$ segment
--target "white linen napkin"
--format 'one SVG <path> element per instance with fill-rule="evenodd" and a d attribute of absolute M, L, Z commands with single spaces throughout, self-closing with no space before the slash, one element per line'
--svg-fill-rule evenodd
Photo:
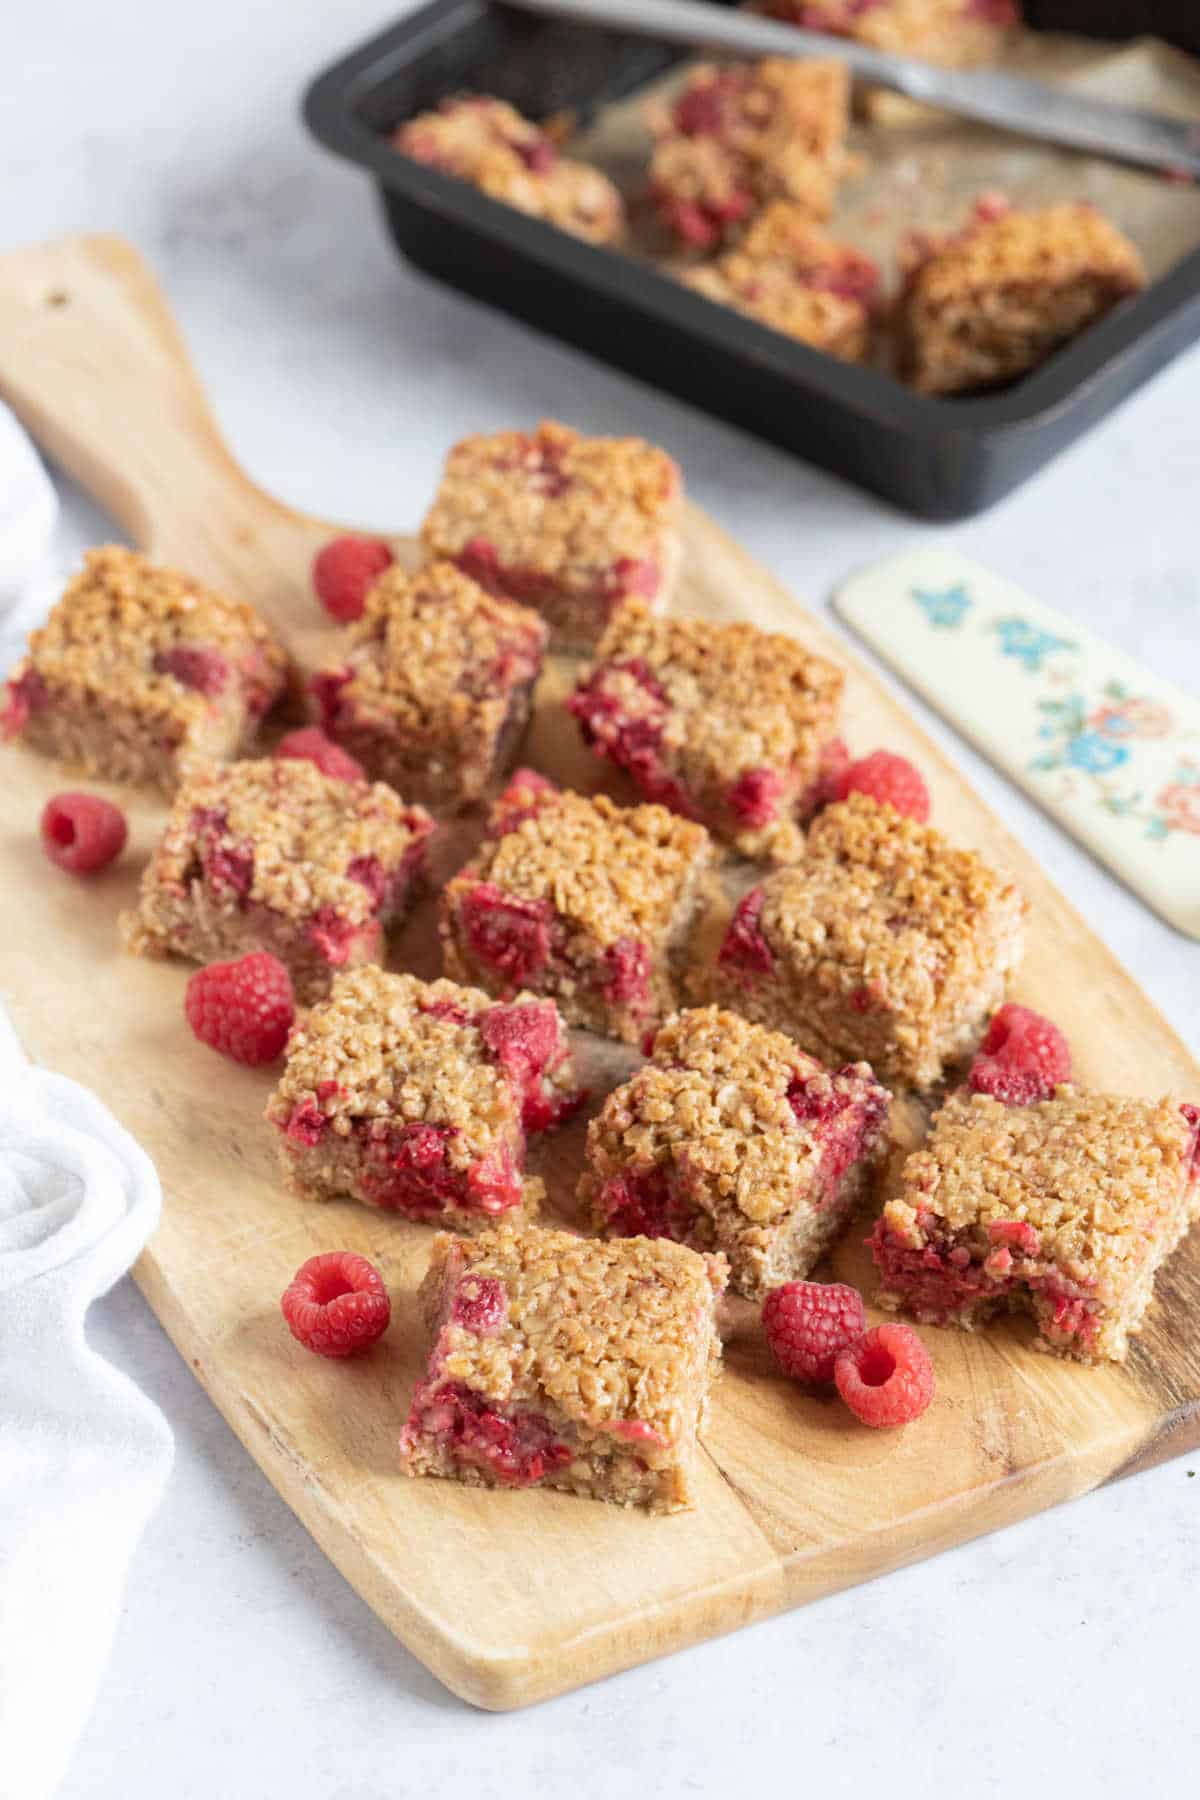
<path fill-rule="evenodd" d="M 30 1067 L 0 1006 L 0 1800 L 48 1800 L 59 1785 L 91 1707 L 109 1653 L 131 1554 L 170 1472 L 173 1439 L 161 1413 L 130 1381 L 95 1353 L 84 1338 L 86 1309 L 128 1270 L 156 1224 L 162 1196 L 151 1161 L 93 1097 L 70 1080 Z M 20 626 L 34 623 L 49 599 L 44 559 L 56 512 L 56 499 L 31 446 L 10 413 L 0 406 L 0 616 L 0 677 L 20 651 Z"/>

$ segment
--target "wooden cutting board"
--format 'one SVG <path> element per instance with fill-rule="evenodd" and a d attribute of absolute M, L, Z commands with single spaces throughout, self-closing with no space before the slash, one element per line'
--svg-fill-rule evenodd
<path fill-rule="evenodd" d="M 44 862 L 35 832 L 39 808 L 63 777 L 45 761 L 11 750 L 0 764 L 0 982 L 29 1053 L 92 1086 L 156 1159 L 165 1195 L 163 1223 L 135 1272 L 149 1303 L 251 1454 L 342 1571 L 403 1642 L 461 1696 L 491 1709 L 526 1704 L 936 1552 L 1200 1443 L 1200 1233 L 1178 1253 L 1159 1282 L 1160 1301 L 1126 1368 L 1089 1371 L 1032 1353 L 1026 1325 L 1006 1322 L 984 1337 L 927 1331 L 938 1372 L 938 1402 L 919 1425 L 891 1435 L 858 1428 L 839 1405 L 807 1397 L 776 1376 L 750 1308 L 735 1322 L 705 1444 L 695 1512 L 653 1520 L 559 1494 L 486 1492 L 399 1476 L 395 1443 L 423 1350 L 410 1296 L 425 1259 L 429 1231 L 350 1205 L 306 1206 L 280 1188 L 271 1133 L 260 1118 L 272 1077 L 236 1069 L 193 1041 L 181 1018 L 184 967 L 133 960 L 119 949 L 115 922 L 163 817 L 160 802 L 122 794 L 132 814 L 132 852 L 93 884 L 71 882 Z M 100 499 L 142 547 L 252 601 L 302 650 L 320 637 L 306 574 L 314 548 L 339 527 L 297 515 L 251 485 L 222 447 L 161 294 L 132 249 L 116 239 L 85 237 L 0 259 L 0 389 L 51 454 Z M 888 745 L 912 756 L 928 775 L 939 825 L 1016 872 L 1033 901 L 1031 941 L 1017 996 L 1051 1011 L 1072 1038 L 1081 1079 L 1123 1092 L 1200 1097 L 1200 1070 L 1131 978 L 899 707 L 823 627 L 704 516 L 690 510 L 682 607 L 789 631 L 849 667 L 848 736 L 856 746 Z M 276 1299 L 307 1255 L 345 1245 L 381 1264 L 395 1300 L 392 1331 L 371 1356 L 355 1366 L 321 1362 L 294 1345 L 281 1324 Z M 530 750 L 553 774 L 579 767 L 572 736 L 550 704 L 561 670 L 549 676 Z M 567 1217 L 583 1129 L 576 1125 L 539 1165 Z M 426 974 L 435 970 L 428 906 L 400 943 L 398 959 Z M 870 1288 L 867 1258 L 854 1232 L 832 1261 L 837 1275 Z"/>

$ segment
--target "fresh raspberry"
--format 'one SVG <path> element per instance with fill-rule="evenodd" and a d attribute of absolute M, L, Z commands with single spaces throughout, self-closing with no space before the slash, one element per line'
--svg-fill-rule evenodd
<path fill-rule="evenodd" d="M 41 837 L 46 854 L 56 865 L 73 874 L 93 874 L 108 866 L 121 852 L 127 840 L 127 823 L 120 809 L 105 799 L 83 792 L 68 792 L 54 796 L 46 804 L 41 815 Z"/>
<path fill-rule="evenodd" d="M 351 535 L 346 535 L 330 541 L 315 557 L 312 570 L 313 586 L 322 605 L 330 616 L 340 622 L 350 622 L 362 616 L 368 592 L 378 578 L 395 561 L 390 548 L 383 541 Z"/>
<path fill-rule="evenodd" d="M 916 1420 L 928 1407 L 935 1392 L 935 1375 L 930 1355 L 915 1330 L 908 1325 L 889 1323 L 871 1329 L 835 1357 L 834 1381 L 843 1400 L 863 1423 L 876 1428 L 896 1427 Z"/>
<path fill-rule="evenodd" d="M 896 811 L 921 823 L 927 822 L 930 814 L 930 796 L 925 782 L 919 771 L 906 759 L 885 750 L 878 750 L 851 764 L 838 780 L 836 798 L 844 799 L 852 792 L 862 793 L 881 803 L 890 803 Z"/>
<path fill-rule="evenodd" d="M 1005 1003 L 994 1014 L 968 1074 L 967 1087 L 973 1092 L 987 1094 L 1009 1105 L 1023 1105 L 1050 1098 L 1058 1084 L 1071 1079 L 1071 1052 L 1065 1036 L 1051 1021 L 1031 1009 L 1015 1003 Z"/>
<path fill-rule="evenodd" d="M 360 763 L 315 725 L 294 730 L 286 734 L 275 747 L 274 755 L 279 758 L 311 761 L 325 776 L 346 781 L 362 781 L 366 779 L 365 771 Z"/>
<path fill-rule="evenodd" d="M 769 1291 L 762 1305 L 762 1323 L 779 1366 L 790 1379 L 825 1385 L 833 1380 L 835 1358 L 863 1335 L 867 1328 L 863 1301 L 858 1291 L 849 1285 L 794 1281 Z"/>
<path fill-rule="evenodd" d="M 257 1066 L 271 1062 L 281 1054 L 296 1014 L 289 972 L 277 958 L 266 952 L 253 952 L 235 961 L 211 964 L 196 971 L 188 981 L 185 996 L 185 1013 L 195 1035 L 204 1043 L 244 1065 Z"/>
<path fill-rule="evenodd" d="M 368 1349 L 386 1331 L 390 1318 L 390 1301 L 380 1272 L 365 1258 L 347 1250 L 313 1256 L 302 1265 L 281 1297 L 281 1310 L 294 1339 L 319 1355 L 340 1359 Z"/>

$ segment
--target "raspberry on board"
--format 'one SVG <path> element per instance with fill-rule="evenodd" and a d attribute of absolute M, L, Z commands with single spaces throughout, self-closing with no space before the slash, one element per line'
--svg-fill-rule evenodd
<path fill-rule="evenodd" d="M 762 1320 L 768 1341 L 783 1373 L 789 1378 L 814 1384 L 829 1384 L 833 1379 L 836 1356 L 866 1333 L 866 1314 L 860 1293 L 848 1284 L 793 1281 L 769 1291 L 762 1305 Z"/>
<path fill-rule="evenodd" d="M 253 952 L 233 961 L 210 964 L 195 971 L 189 979 L 185 995 L 185 1013 L 195 1035 L 212 1048 L 247 1066 L 259 1066 L 275 1060 L 282 1052 L 295 1017 L 293 992 L 289 972 L 277 958 L 267 952 Z"/>
<path fill-rule="evenodd" d="M 849 765 L 837 780 L 837 799 L 845 799 L 850 793 L 859 792 L 881 803 L 890 803 L 896 811 L 921 823 L 927 823 L 930 815 L 930 796 L 922 774 L 906 759 L 887 750 L 878 750 Z"/>
<path fill-rule="evenodd" d="M 1009 1105 L 1023 1105 L 1051 1098 L 1057 1085 L 1071 1080 L 1072 1061 L 1069 1044 L 1060 1029 L 1044 1016 L 1020 1004 L 1008 1002 L 995 1012 L 968 1073 L 967 1084 L 971 1092 L 986 1094 Z"/>
<path fill-rule="evenodd" d="M 127 824 L 121 809 L 103 798 L 83 792 L 66 792 L 52 797 L 43 808 L 40 827 L 43 846 L 49 859 L 59 867 L 73 874 L 93 874 L 108 866 L 121 852 L 127 840 Z"/>
<path fill-rule="evenodd" d="M 281 1309 L 293 1338 L 317 1354 L 333 1358 L 343 1358 L 367 1350 L 386 1330 L 390 1320 L 390 1301 L 381 1274 L 366 1258 L 347 1250 L 316 1255 L 302 1265 L 281 1297 Z"/>
<path fill-rule="evenodd" d="M 281 738 L 275 748 L 274 755 L 280 758 L 311 761 L 325 776 L 347 781 L 363 781 L 367 777 L 361 764 L 317 726 L 308 726 L 290 731 Z"/>
<path fill-rule="evenodd" d="M 319 600 L 329 615 L 340 622 L 349 622 L 362 616 L 368 591 L 394 560 L 391 550 L 384 541 L 346 534 L 333 540 L 319 551 L 314 560 L 312 572 L 313 585 Z"/>
<path fill-rule="evenodd" d="M 875 1428 L 891 1428 L 910 1423 L 926 1412 L 935 1392 L 935 1377 L 932 1361 L 920 1337 L 911 1326 L 891 1323 L 874 1327 L 837 1355 L 834 1366 L 834 1380 L 840 1396 L 863 1423 Z"/>

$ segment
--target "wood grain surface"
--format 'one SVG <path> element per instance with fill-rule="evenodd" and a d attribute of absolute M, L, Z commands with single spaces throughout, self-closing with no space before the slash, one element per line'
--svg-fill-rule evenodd
<path fill-rule="evenodd" d="M 347 1204 L 308 1206 L 283 1192 L 262 1111 L 273 1077 L 234 1068 L 192 1040 L 181 1018 L 184 966 L 135 960 L 121 952 L 115 925 L 164 816 L 161 801 L 122 792 L 132 822 L 130 853 L 94 883 L 73 882 L 46 864 L 37 842 L 36 816 L 62 772 L 21 750 L 0 763 L 0 983 L 30 1055 L 89 1084 L 154 1156 L 165 1192 L 163 1223 L 135 1271 L 149 1302 L 239 1437 L 339 1568 L 404 1643 L 460 1695 L 490 1709 L 523 1705 L 921 1558 L 1200 1442 L 1200 1238 L 1195 1233 L 1159 1280 L 1160 1299 L 1126 1368 L 1089 1371 L 1032 1352 L 1028 1326 L 1014 1320 L 979 1338 L 929 1330 L 939 1399 L 917 1427 L 878 1435 L 856 1426 L 839 1404 L 806 1397 L 776 1375 L 750 1308 L 735 1314 L 704 1452 L 696 1511 L 657 1520 L 552 1493 L 492 1493 L 400 1476 L 395 1442 L 424 1350 L 410 1295 L 426 1259 L 429 1230 Z M 51 454 L 108 507 L 142 547 L 254 602 L 305 656 L 321 639 L 306 574 L 313 549 L 337 527 L 292 512 L 247 481 L 220 442 L 159 289 L 132 249 L 115 238 L 76 238 L 0 259 L 0 390 Z M 840 643 L 705 516 L 689 511 L 681 608 L 787 630 L 849 668 L 847 735 L 856 746 L 888 745 L 914 757 L 928 775 L 939 825 L 1016 873 L 1033 901 L 1031 941 L 1016 996 L 1054 1012 L 1075 1045 L 1079 1078 L 1118 1091 L 1200 1097 L 1200 1070 L 1133 980 L 901 709 Z M 278 1314 L 277 1295 L 307 1255 L 345 1245 L 378 1261 L 394 1295 L 393 1327 L 376 1351 L 356 1366 L 321 1362 L 290 1341 Z M 565 672 L 547 674 L 528 752 L 554 775 L 579 771 L 581 754 L 553 701 Z M 534 1154 L 554 1201 L 568 1220 L 583 1122 Z M 395 947 L 397 964 L 436 972 L 428 905 Z M 831 1259 L 837 1276 L 871 1287 L 859 1231 Z"/>

